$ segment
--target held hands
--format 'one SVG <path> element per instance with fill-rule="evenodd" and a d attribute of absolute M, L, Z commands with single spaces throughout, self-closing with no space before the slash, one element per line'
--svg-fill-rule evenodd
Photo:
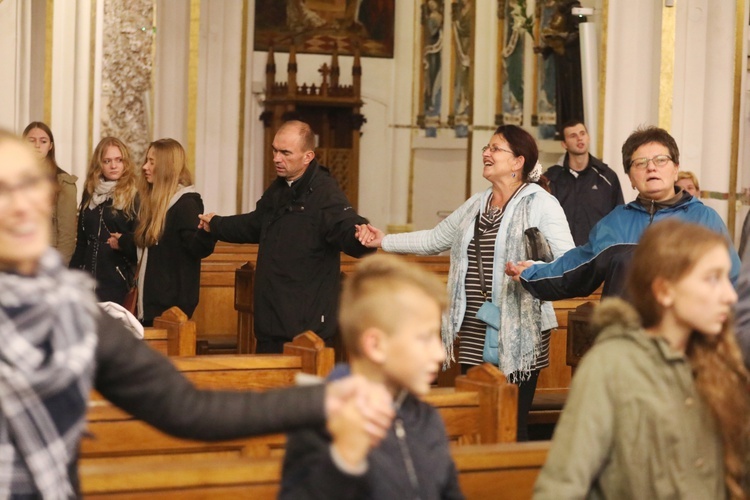
<path fill-rule="evenodd" d="M 327 428 L 333 439 L 333 446 L 339 456 L 349 465 L 353 467 L 363 463 L 370 449 L 378 444 L 386 436 L 394 415 L 391 396 L 382 385 L 372 383 L 359 376 L 351 376 L 327 385 L 325 402 L 327 419 Z"/>
<path fill-rule="evenodd" d="M 119 239 L 122 235 L 122 233 L 112 232 L 114 233 L 110 233 L 110 236 L 107 241 L 108 245 L 113 249 L 118 250 L 120 249 L 119 244 Z"/>
<path fill-rule="evenodd" d="M 528 260 L 530 261 L 507 262 L 505 269 L 505 274 L 512 278 L 515 282 L 520 282 L 520 276 L 522 272 L 532 266 L 535 262 Z"/>
<path fill-rule="evenodd" d="M 211 232 L 210 226 L 210 222 L 212 218 L 217 214 L 214 213 L 210 213 L 206 214 L 199 214 L 198 217 L 200 220 L 198 227 L 198 229 L 201 229 L 209 233 Z"/>
<path fill-rule="evenodd" d="M 364 246 L 368 248 L 381 248 L 382 240 L 385 235 L 381 230 L 369 224 L 364 224 L 362 225 L 355 225 L 355 236 L 360 242 Z"/>

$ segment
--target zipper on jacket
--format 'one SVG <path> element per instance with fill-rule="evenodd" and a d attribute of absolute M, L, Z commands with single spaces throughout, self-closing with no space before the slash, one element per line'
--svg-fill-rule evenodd
<path fill-rule="evenodd" d="M 651 203 L 650 212 L 649 210 L 650 218 L 649 223 L 650 225 L 653 221 L 655 214 L 656 211 L 655 206 L 655 202 L 652 198 Z"/>
<path fill-rule="evenodd" d="M 407 474 L 415 495 L 415 500 L 420 500 L 419 491 L 419 482 L 413 460 L 409 451 L 408 445 L 406 441 L 406 432 L 401 417 L 397 416 L 394 420 L 395 435 L 396 435 L 398 442 L 400 451 L 406 467 Z M 395 403 L 395 405 L 397 411 L 400 407 L 407 394 L 406 391 L 402 391 Z"/>

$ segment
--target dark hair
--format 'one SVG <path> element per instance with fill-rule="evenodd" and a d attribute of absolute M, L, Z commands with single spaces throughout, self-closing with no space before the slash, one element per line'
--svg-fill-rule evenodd
<path fill-rule="evenodd" d="M 576 118 L 572 118 L 574 119 L 570 119 L 563 123 L 560 127 L 560 132 L 564 139 L 564 131 L 565 129 L 573 127 L 577 125 L 583 125 L 586 130 L 587 130 L 587 128 L 583 120 Z"/>
<path fill-rule="evenodd" d="M 508 144 L 511 150 L 515 156 L 523 156 L 524 160 L 522 175 L 524 182 L 530 182 L 528 176 L 535 166 L 538 160 L 538 147 L 535 139 L 526 131 L 522 128 L 514 125 L 502 125 L 496 129 L 495 135 L 502 135 Z"/>
<path fill-rule="evenodd" d="M 29 133 L 34 129 L 40 129 L 45 132 L 48 136 L 52 145 L 51 148 L 47 154 L 46 159 L 49 163 L 56 171 L 59 167 L 56 161 L 55 154 L 56 147 L 55 146 L 55 140 L 51 130 L 49 126 L 43 122 L 39 121 L 32 121 L 24 130 L 22 135 L 25 139 Z"/>
<path fill-rule="evenodd" d="M 627 139 L 622 147 L 623 166 L 626 174 L 629 173 L 632 156 L 639 147 L 652 142 L 658 143 L 668 148 L 671 159 L 677 166 L 679 163 L 679 150 L 673 137 L 664 129 L 652 126 L 647 127 L 640 127 L 633 132 Z"/>

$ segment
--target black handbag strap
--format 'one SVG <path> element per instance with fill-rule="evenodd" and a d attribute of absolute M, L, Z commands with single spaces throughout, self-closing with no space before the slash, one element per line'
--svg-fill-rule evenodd
<path fill-rule="evenodd" d="M 481 254 L 480 241 L 480 233 L 479 225 L 480 223 L 482 210 L 480 210 L 476 217 L 474 231 L 474 235 L 475 251 L 477 262 L 480 285 L 480 291 L 486 300 L 488 296 L 484 272 L 484 268 Z M 499 218 L 496 223 L 500 223 L 505 214 L 505 210 L 504 209 L 527 184 L 523 182 L 516 190 L 508 200 L 500 213 Z M 488 201 L 490 204 L 491 197 Z"/>
<path fill-rule="evenodd" d="M 477 214 L 475 222 L 474 239 L 475 254 L 476 256 L 479 276 L 480 290 L 486 300 L 488 295 L 487 292 L 486 283 L 484 274 L 484 270 L 480 246 L 480 237 L 481 233 L 479 227 L 481 215 L 481 211 Z"/>

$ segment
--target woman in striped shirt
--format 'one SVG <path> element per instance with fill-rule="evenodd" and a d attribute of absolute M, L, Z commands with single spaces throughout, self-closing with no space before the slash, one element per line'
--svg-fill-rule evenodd
<path fill-rule="evenodd" d="M 450 304 L 442 325 L 443 341 L 450 360 L 455 361 L 454 342 L 458 337 L 458 359 L 463 371 L 484 361 L 485 339 L 497 346 L 496 363 L 509 380 L 519 385 L 518 440 L 528 439 L 526 420 L 533 398 L 539 371 L 549 364 L 550 330 L 558 325 L 551 304 L 540 302 L 524 292 L 521 286 L 504 274 L 505 262 L 527 260 L 524 230 L 537 227 L 547 240 L 555 258 L 574 246 L 565 215 L 557 200 L 544 189 L 536 142 L 528 132 L 517 126 L 505 125 L 498 128 L 487 146 L 483 148 L 483 176 L 492 186 L 473 196 L 433 229 L 385 236 L 381 230 L 371 226 L 360 228 L 358 236 L 365 245 L 399 253 L 434 254 L 450 250 L 451 262 L 448 284 Z M 485 310 L 494 308 L 498 321 L 496 330 L 477 317 L 478 310 L 486 303 Z"/>

